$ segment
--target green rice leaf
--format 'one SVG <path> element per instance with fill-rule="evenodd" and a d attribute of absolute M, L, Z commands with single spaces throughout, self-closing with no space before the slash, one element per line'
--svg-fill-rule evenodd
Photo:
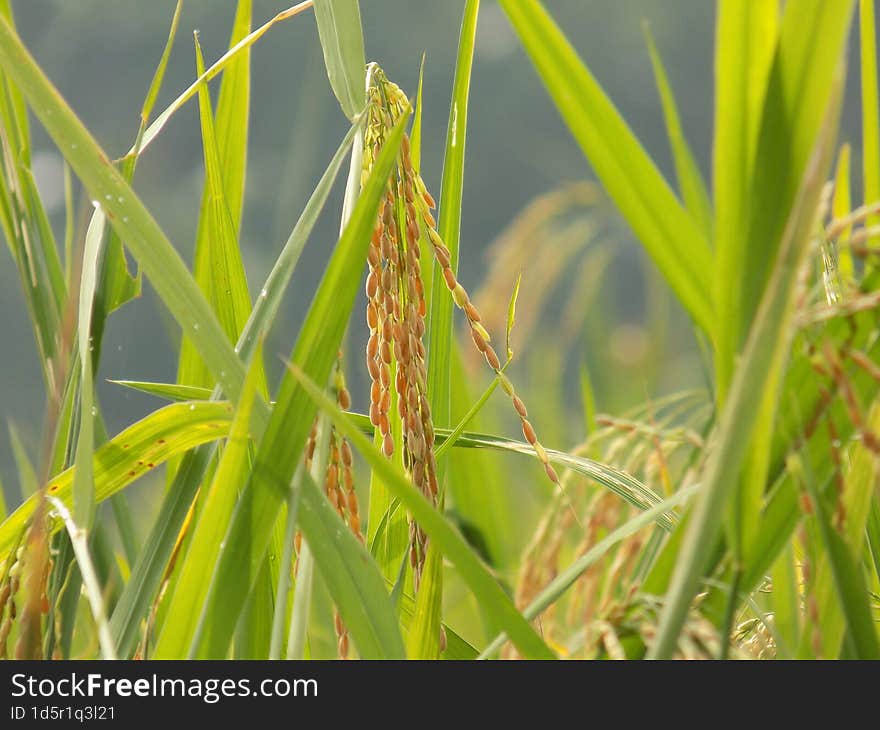
<path fill-rule="evenodd" d="M 716 57 L 715 137 L 713 147 L 716 267 L 714 276 L 717 314 L 715 341 L 716 358 L 717 402 L 723 403 L 732 373 L 734 353 L 738 351 L 738 338 L 749 324 L 741 319 L 741 269 L 749 241 L 745 235 L 748 219 L 752 171 L 765 95 L 778 38 L 779 4 L 776 0 L 761 0 L 745 3 L 734 0 L 721 0 L 718 11 Z"/>
<path fill-rule="evenodd" d="M 464 165 L 469 93 L 479 4 L 479 0 L 468 0 L 464 9 L 448 125 L 440 199 L 438 233 L 450 251 L 450 268 L 457 273 L 458 267 L 460 232 L 464 177 Z M 427 322 L 428 342 L 428 395 L 435 426 L 446 427 L 451 423 L 451 385 L 448 365 L 453 347 L 453 301 L 443 279 L 442 269 L 434 262 L 430 305 Z M 439 466 L 442 475 L 442 462 Z"/>
<path fill-rule="evenodd" d="M 206 175 L 195 250 L 194 273 L 196 281 L 215 312 L 230 342 L 236 341 L 250 313 L 251 305 L 244 268 L 238 244 L 238 233 L 235 215 L 240 219 L 241 199 L 246 161 L 246 134 L 239 132 L 231 137 L 232 127 L 247 127 L 248 57 L 246 53 L 241 55 L 224 75 L 225 103 L 223 110 L 227 115 L 221 130 L 225 133 L 224 147 L 219 147 L 207 83 L 203 83 L 199 91 L 199 105 Z M 214 382 L 207 367 L 200 358 L 190 337 L 185 336 L 181 346 L 178 376 L 179 381 L 188 385 L 211 386 Z M 250 3 L 240 4 L 237 22 L 233 38 L 246 32 L 250 22 Z M 204 63 L 196 34 L 195 38 L 198 76 L 204 75 Z M 235 105 L 229 101 L 231 92 L 238 95 Z M 227 191 L 238 197 L 229 199 Z"/>
<path fill-rule="evenodd" d="M 776 264 L 745 351 L 733 381 L 729 398 L 720 417 L 719 430 L 703 471 L 703 488 L 686 523 L 682 545 L 668 591 L 655 642 L 648 654 L 653 658 L 671 658 L 690 605 L 721 530 L 724 511 L 737 484 L 737 476 L 746 456 L 759 413 L 755 407 L 754 394 L 772 392 L 777 388 L 782 366 L 788 354 L 798 289 L 796 283 L 809 249 L 809 242 L 815 230 L 817 210 L 822 187 L 831 162 L 837 131 L 842 93 L 843 79 L 839 69 L 834 86 L 836 92 L 828 104 L 820 137 L 804 177 L 791 218 L 778 249 Z"/>
<path fill-rule="evenodd" d="M 344 113 L 352 120 L 363 108 L 366 102 L 365 80 L 364 82 L 366 64 L 360 12 L 358 0 L 314 0 L 314 11 L 330 83 Z"/>
<path fill-rule="evenodd" d="M 250 467 L 249 453 L 252 411 L 261 378 L 262 362 L 260 356 L 255 356 L 250 365 L 242 396 L 234 414 L 225 447 L 214 475 L 202 498 L 200 512 L 181 566 L 174 593 L 168 598 L 168 615 L 175 618 L 164 622 L 153 653 L 154 658 L 179 658 L 184 656 L 195 632 L 199 616 L 190 607 L 200 605 L 208 591 L 215 561 L 233 513 L 242 486 L 246 481 Z"/>
<path fill-rule="evenodd" d="M 201 444 L 225 437 L 230 419 L 230 406 L 226 403 L 182 403 L 166 406 L 125 429 L 95 451 L 93 472 L 95 501 L 99 503 L 127 486 L 173 456 L 183 453 Z M 38 503 L 40 495 L 31 495 L 0 526 L 0 562 L 4 559 Z M 73 505 L 72 485 L 76 468 L 72 467 L 49 479 L 48 495 L 56 497 L 69 507 Z"/>
<path fill-rule="evenodd" d="M 655 82 L 659 93 L 665 119 L 666 129 L 673 155 L 682 200 L 693 218 L 697 221 L 707 239 L 712 240 L 713 213 L 708 191 L 701 172 L 683 131 L 677 103 L 664 66 L 649 28 L 644 24 L 644 31 L 654 72 Z"/>

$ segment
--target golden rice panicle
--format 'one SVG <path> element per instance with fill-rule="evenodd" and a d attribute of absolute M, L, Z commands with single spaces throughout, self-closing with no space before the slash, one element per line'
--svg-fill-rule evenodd
<path fill-rule="evenodd" d="M 434 451 L 434 430 L 427 394 L 426 350 L 424 344 L 426 305 L 420 266 L 420 212 L 426 201 L 419 191 L 417 178 L 411 168 L 409 138 L 404 136 L 398 158 L 396 171 L 381 202 L 369 249 L 366 287 L 369 336 L 366 352 L 366 362 L 371 381 L 369 417 L 382 440 L 382 451 L 388 459 L 400 448 L 404 467 L 416 487 L 436 505 L 438 489 Z M 386 78 L 380 69 L 374 69 L 369 96 L 371 102 L 365 139 L 363 176 L 365 180 L 386 139 L 387 132 L 405 111 L 408 103 L 400 89 Z M 412 521 L 410 527 L 411 543 L 410 558 L 417 587 L 426 553 L 427 535 Z M 391 417 L 398 418 L 401 426 L 399 444 L 394 443 L 391 426 Z M 393 379 L 397 414 L 391 413 Z"/>
<path fill-rule="evenodd" d="M 520 420 L 524 437 L 532 447 L 544 467 L 547 476 L 556 486 L 560 484 L 558 475 L 550 462 L 546 451 L 539 441 L 534 428 L 529 420 L 526 406 L 517 394 L 511 381 L 504 373 L 499 357 L 491 344 L 490 335 L 482 324 L 480 313 L 463 286 L 459 283 L 451 265 L 451 255 L 436 229 L 436 221 L 431 211 L 434 201 L 420 176 L 407 164 L 413 183 L 413 203 L 428 234 L 435 260 L 442 270 L 444 281 L 457 307 L 465 313 L 470 329 L 472 339 L 476 348 L 499 378 L 504 391 L 509 397 Z"/>

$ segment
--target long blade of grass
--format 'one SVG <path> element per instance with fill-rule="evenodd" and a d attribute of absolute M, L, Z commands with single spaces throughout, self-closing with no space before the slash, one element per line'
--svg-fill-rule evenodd
<path fill-rule="evenodd" d="M 650 658 L 669 659 L 677 645 L 678 637 L 719 533 L 724 510 L 737 483 L 737 477 L 753 433 L 758 414 L 754 406 L 753 393 L 763 393 L 776 388 L 792 334 L 799 275 L 809 249 L 808 243 L 814 232 L 821 189 L 830 164 L 837 132 L 842 92 L 842 70 L 839 65 L 834 87 L 836 92 L 827 106 L 824 123 L 783 238 L 769 284 L 721 416 L 717 439 L 709 455 L 704 471 L 704 487 L 690 515 L 660 621 L 656 641 L 649 651 Z"/>
<path fill-rule="evenodd" d="M 453 272 L 457 272 L 460 253 L 460 240 L 469 94 L 480 0 L 468 0 L 465 6 L 461 27 L 448 125 L 442 180 L 441 184 L 439 232 L 450 252 L 450 266 Z M 431 302 L 427 322 L 428 338 L 428 394 L 434 425 L 442 427 L 452 424 L 452 387 L 450 363 L 454 353 L 453 332 L 453 302 L 443 281 L 442 269 L 435 260 L 431 288 Z M 439 658 L 442 609 L 442 557 L 433 543 L 428 548 L 421 584 L 416 595 L 415 619 L 408 636 L 408 653 L 411 658 L 432 659 Z M 445 483 L 447 466 L 443 459 L 438 459 L 438 481 L 441 486 L 441 508 L 444 503 Z"/>
<path fill-rule="evenodd" d="M 313 0 L 306 0 L 280 12 L 267 22 L 243 38 L 231 48 L 213 64 L 169 105 L 156 118 L 147 128 L 138 143 L 127 154 L 141 154 L 155 139 L 173 115 L 191 99 L 197 92 L 202 83 L 206 83 L 215 77 L 239 56 L 249 48 L 277 23 L 294 17 L 313 6 Z"/>
<path fill-rule="evenodd" d="M 229 405 L 225 403 L 179 403 L 164 407 L 125 429 L 94 452 L 94 500 L 99 503 L 122 489 L 173 456 L 189 450 L 199 445 L 226 436 L 230 419 Z M 0 526 L 0 560 L 4 559 L 16 538 L 34 512 L 40 496 L 35 494 L 28 497 Z M 71 467 L 49 479 L 48 494 L 73 507 L 72 490 L 75 468 Z"/>
<path fill-rule="evenodd" d="M 723 403 L 732 372 L 734 354 L 738 346 L 737 338 L 742 330 L 739 320 L 741 289 L 736 285 L 749 241 L 745 236 L 753 162 L 769 73 L 777 44 L 779 4 L 776 0 L 757 0 L 743 4 L 737 0 L 720 0 L 718 12 L 715 69 L 716 86 L 715 107 L 715 134 L 713 146 L 714 195 L 716 224 L 715 244 L 717 263 L 715 270 L 717 321 L 715 337 L 717 401 Z"/>
<path fill-rule="evenodd" d="M 728 372 L 732 372 L 733 358 L 742 349 L 766 287 L 786 225 L 800 189 L 801 182 L 821 133 L 826 111 L 834 92 L 834 81 L 839 62 L 844 53 L 855 0 L 804 0 L 786 4 L 779 33 L 778 49 L 770 72 L 748 196 L 748 224 L 743 238 L 749 245 L 740 248 L 739 259 L 731 259 L 727 273 L 736 277 L 739 298 L 736 311 L 725 314 L 727 326 L 738 328 L 731 338 L 732 350 L 724 355 Z M 724 227 L 719 217 L 718 231 Z"/>
<path fill-rule="evenodd" d="M 246 158 L 247 127 L 249 87 L 249 52 L 239 56 L 224 74 L 217 119 L 215 124 L 207 82 L 201 85 L 198 93 L 205 166 L 206 173 L 195 246 L 194 275 L 196 280 L 215 312 L 229 339 L 236 340 L 250 313 L 251 305 L 245 273 L 238 242 L 238 224 L 240 220 Z M 186 384 L 208 386 L 213 384 L 206 365 L 202 362 L 189 338 L 184 337 L 180 352 L 178 381 Z M 231 45 L 250 28 L 250 2 L 241 2 L 238 8 Z M 204 75 L 204 62 L 196 33 L 197 76 Z"/>
<path fill-rule="evenodd" d="M 201 510 L 177 578 L 175 589 L 169 599 L 167 614 L 174 619 L 166 621 L 158 636 L 153 658 L 179 658 L 185 656 L 198 622 L 198 615 L 189 607 L 201 605 L 209 588 L 213 567 L 242 486 L 248 477 L 250 434 L 253 404 L 258 394 L 258 385 L 261 379 L 262 365 L 260 356 L 255 356 L 251 363 L 242 396 L 233 418 L 224 449 L 212 481 L 201 501 Z"/>
<path fill-rule="evenodd" d="M 608 489 L 639 509 L 649 509 L 660 502 L 658 495 L 631 474 L 595 460 L 552 449 L 547 449 L 548 458 L 554 465 L 574 471 Z M 437 428 L 435 432 L 437 453 L 446 453 L 450 447 L 463 448 L 486 449 L 519 454 L 534 459 L 534 451 L 527 442 L 494 435 L 464 431 L 463 425 L 472 419 L 474 413 L 468 413 L 454 429 Z M 151 394 L 176 400 L 187 400 L 193 398 L 206 398 L 211 394 L 205 389 L 191 389 L 179 390 L 174 384 L 159 384 L 130 381 L 114 381 Z M 372 434 L 373 428 L 367 415 L 350 412 L 349 416 L 363 433 Z M 470 411 L 475 411 L 494 389 L 491 385 Z M 671 530 L 675 523 L 665 517 L 657 521 L 666 530 Z"/>
<path fill-rule="evenodd" d="M 450 268 L 457 273 L 460 243 L 461 210 L 463 195 L 465 150 L 469 93 L 479 4 L 479 0 L 468 0 L 463 16 L 447 134 L 440 200 L 439 233 L 450 252 Z M 452 350 L 453 330 L 453 302 L 444 283 L 441 269 L 435 262 L 432 286 L 432 295 L 428 317 L 429 354 L 428 371 L 428 395 L 435 424 L 440 427 L 450 426 L 451 412 L 451 388 L 448 364 Z"/>
<path fill-rule="evenodd" d="M 676 100 L 665 68 L 648 25 L 644 24 L 643 28 L 666 123 L 666 129 L 673 155 L 682 200 L 693 218 L 700 226 L 704 235 L 709 241 L 712 237 L 713 213 L 711 203 L 704 179 L 683 130 Z"/>
<path fill-rule="evenodd" d="M 409 511 L 431 540 L 436 542 L 443 555 L 455 565 L 463 579 L 483 606 L 509 635 L 517 647 L 528 658 L 554 659 L 553 653 L 518 612 L 500 586 L 461 536 L 411 483 L 402 471 L 386 458 L 335 403 L 295 364 L 290 364 L 289 370 L 316 405 L 330 417 L 336 427 L 365 458 L 392 492 Z"/>
<path fill-rule="evenodd" d="M 314 11 L 330 83 L 343 111 L 349 119 L 354 119 L 366 103 L 364 76 L 366 63 L 361 18 L 358 0 L 315 0 Z"/>
<path fill-rule="evenodd" d="M 111 227 L 105 248 L 106 252 L 102 265 L 101 280 L 95 298 L 95 308 L 99 315 L 93 320 L 93 336 L 96 352 L 100 353 L 106 317 L 128 301 L 140 295 L 142 283 L 140 273 L 134 276 L 129 272 L 122 241 L 117 233 Z M 135 148 L 138 149 L 153 107 L 161 89 L 173 45 L 175 41 L 183 6 L 183 0 L 177 0 L 167 39 L 142 106 L 139 126 L 135 141 Z M 125 158 L 121 166 L 122 173 L 127 182 L 132 183 L 139 155 L 135 152 Z M 96 210 L 93 216 L 98 215 L 102 211 Z"/>
<path fill-rule="evenodd" d="M 713 330 L 712 304 L 705 272 L 711 270 L 711 253 L 706 239 L 692 217 L 683 207 L 626 123 L 568 41 L 538 0 L 499 0 L 563 118 L 609 194 L 696 323 L 710 335 Z"/>
<path fill-rule="evenodd" d="M 102 215 L 93 217 L 86 234 L 83 252 L 78 306 L 77 339 L 80 369 L 79 430 L 76 448 L 76 469 L 73 486 L 73 517 L 82 529 L 90 530 L 95 508 L 92 455 L 95 445 L 94 422 L 97 411 L 95 404 L 92 365 L 93 353 L 91 327 L 93 316 L 93 306 L 99 272 L 99 264 L 105 229 L 105 221 Z"/>

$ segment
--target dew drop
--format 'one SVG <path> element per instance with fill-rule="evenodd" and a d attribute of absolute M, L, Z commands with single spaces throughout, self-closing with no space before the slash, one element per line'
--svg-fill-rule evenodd
<path fill-rule="evenodd" d="M 91 414 L 93 417 L 98 415 L 98 410 L 96 406 L 92 406 L 91 410 Z"/>
<path fill-rule="evenodd" d="M 260 297 L 264 299 L 267 297 L 268 293 L 266 289 L 262 289 L 260 293 Z"/>
<path fill-rule="evenodd" d="M 124 198 L 121 196 L 120 195 L 117 199 L 117 202 L 121 204 L 122 203 L 124 202 Z"/>
<path fill-rule="evenodd" d="M 195 409 L 195 404 L 190 404 L 189 409 L 190 411 L 194 411 Z"/>
<path fill-rule="evenodd" d="M 71 150 L 76 150 L 78 147 L 79 146 L 75 143 L 71 144 Z"/>
<path fill-rule="evenodd" d="M 127 216 L 123 216 L 122 220 L 123 220 L 124 223 L 128 223 L 129 222 L 129 218 Z"/>
<path fill-rule="evenodd" d="M 199 330 L 200 326 L 199 323 L 194 323 L 193 325 L 193 329 L 195 330 Z"/>
<path fill-rule="evenodd" d="M 111 201 L 112 199 L 112 195 L 108 194 L 104 196 L 107 201 Z"/>

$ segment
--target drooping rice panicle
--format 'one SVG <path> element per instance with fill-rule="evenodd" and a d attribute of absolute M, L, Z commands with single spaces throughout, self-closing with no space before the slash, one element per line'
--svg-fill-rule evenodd
<path fill-rule="evenodd" d="M 381 437 L 383 453 L 390 459 L 395 449 L 390 419 L 392 367 L 402 434 L 403 464 L 418 489 L 436 505 L 438 490 L 433 421 L 427 395 L 427 355 L 424 343 L 426 304 L 420 266 L 420 240 L 424 231 L 454 303 L 465 313 L 475 346 L 498 377 L 521 422 L 523 434 L 542 463 L 549 479 L 558 485 L 560 480 L 528 417 L 528 410 L 505 374 L 479 312 L 452 269 L 450 252 L 440 237 L 432 211 L 437 205 L 412 162 L 408 136 L 404 136 L 397 162 L 397 169 L 382 201 L 369 248 L 366 285 L 368 337 L 366 364 L 371 381 L 369 419 Z M 405 111 L 408 103 L 404 93 L 374 66 L 369 91 L 369 119 L 365 135 L 362 178 L 365 182 L 384 142 L 386 133 Z M 411 524 L 411 561 L 417 586 L 428 540 L 417 524 Z"/>

